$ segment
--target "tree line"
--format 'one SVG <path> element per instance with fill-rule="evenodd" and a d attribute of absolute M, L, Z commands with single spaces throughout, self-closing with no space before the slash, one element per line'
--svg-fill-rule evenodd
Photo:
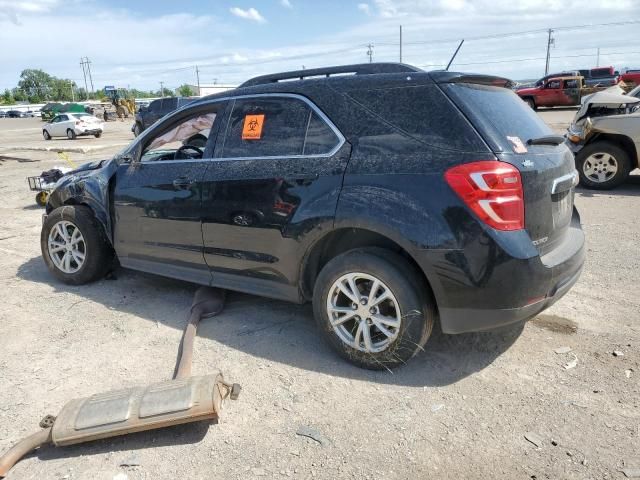
<path fill-rule="evenodd" d="M 102 89 L 95 92 L 89 92 L 84 88 L 79 86 L 73 81 L 69 79 L 58 78 L 39 69 L 25 69 L 21 73 L 18 85 L 12 89 L 6 89 L 0 96 L 0 102 L 6 104 L 13 104 L 18 102 L 43 103 L 51 101 L 65 102 L 95 99 L 103 101 L 107 99 Z M 164 87 L 162 91 L 147 91 L 135 89 L 129 89 L 129 95 L 135 98 L 147 98 L 176 95 L 173 91 Z M 178 94 L 184 96 L 195 95 L 191 88 L 185 84 L 178 88 Z"/>

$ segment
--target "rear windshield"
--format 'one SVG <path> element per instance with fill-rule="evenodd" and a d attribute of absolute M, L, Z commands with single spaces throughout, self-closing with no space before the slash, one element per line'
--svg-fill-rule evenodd
<path fill-rule="evenodd" d="M 499 87 L 462 83 L 442 84 L 444 90 L 462 111 L 466 114 L 473 124 L 483 135 L 488 143 L 494 151 L 515 152 L 516 148 L 515 142 L 520 141 L 524 144 L 528 140 L 553 133 L 535 112 L 510 89 Z"/>

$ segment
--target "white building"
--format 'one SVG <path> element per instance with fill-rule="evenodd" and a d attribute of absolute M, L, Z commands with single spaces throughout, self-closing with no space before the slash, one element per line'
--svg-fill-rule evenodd
<path fill-rule="evenodd" d="M 195 94 L 197 96 L 205 96 L 224 92 L 233 89 L 237 87 L 237 85 L 223 84 L 203 84 L 201 83 L 199 89 L 197 85 L 189 85 L 189 86 Z"/>

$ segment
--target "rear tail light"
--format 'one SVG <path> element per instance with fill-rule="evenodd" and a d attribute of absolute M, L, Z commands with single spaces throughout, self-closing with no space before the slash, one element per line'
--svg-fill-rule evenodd
<path fill-rule="evenodd" d="M 524 229 L 524 205 L 522 181 L 519 171 L 512 165 L 497 161 L 478 161 L 453 167 L 445 172 L 445 179 L 450 186 L 474 213 L 486 224 L 494 229 L 506 231 Z"/>

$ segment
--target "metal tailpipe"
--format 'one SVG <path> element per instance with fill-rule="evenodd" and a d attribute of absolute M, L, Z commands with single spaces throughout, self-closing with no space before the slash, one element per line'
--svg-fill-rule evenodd
<path fill-rule="evenodd" d="M 240 385 L 226 382 L 221 373 L 191 377 L 191 366 L 194 340 L 200 319 L 218 314 L 224 308 L 225 291 L 206 287 L 197 289 L 191 308 L 191 315 L 183 336 L 173 379 L 143 387 L 137 387 L 108 392 L 70 401 L 63 408 L 57 417 L 47 417 L 41 422 L 42 430 L 20 441 L 0 458 L 0 477 L 6 476 L 11 468 L 25 455 L 48 442 L 58 446 L 65 446 L 137 432 L 205 420 L 216 423 L 226 397 L 236 400 L 240 392 Z"/>
<path fill-rule="evenodd" d="M 51 426 L 25 438 L 16 444 L 0 458 L 0 478 L 5 477 L 13 466 L 22 458 L 30 452 L 42 446 L 51 442 Z"/>

